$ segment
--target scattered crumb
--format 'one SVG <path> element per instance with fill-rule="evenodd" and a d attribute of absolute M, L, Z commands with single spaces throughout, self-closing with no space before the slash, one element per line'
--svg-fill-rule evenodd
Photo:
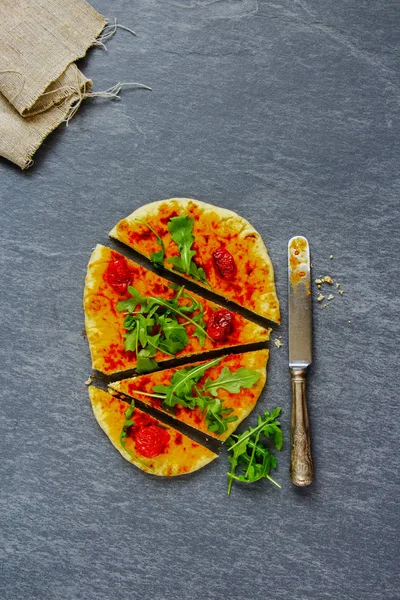
<path fill-rule="evenodd" d="M 86 330 L 84 329 L 82 329 L 81 334 L 81 335 L 85 340 L 87 337 Z"/>
<path fill-rule="evenodd" d="M 310 269 L 314 268 L 313 267 L 313 265 L 311 262 L 310 264 Z"/>
<path fill-rule="evenodd" d="M 340 283 L 336 283 L 336 288 L 340 288 L 341 284 Z"/>
<path fill-rule="evenodd" d="M 323 280 L 319 278 L 320 279 L 316 279 L 315 282 L 318 286 L 319 285 L 323 283 Z"/>
<path fill-rule="evenodd" d="M 334 295 L 332 294 L 330 294 L 327 298 L 327 300 L 331 300 L 334 299 Z"/>
<path fill-rule="evenodd" d="M 349 319 L 348 323 L 351 324 L 351 321 Z"/>
<path fill-rule="evenodd" d="M 94 377 L 96 376 L 92 374 L 85 382 L 86 387 L 87 386 L 91 385 L 92 382 Z"/>
<path fill-rule="evenodd" d="M 283 346 L 283 344 L 281 340 L 277 338 L 275 339 L 274 340 L 274 344 L 279 348 Z"/>
<path fill-rule="evenodd" d="M 327 304 L 325 304 L 321 306 L 323 307 L 321 308 L 326 308 L 327 306 Z"/>
<path fill-rule="evenodd" d="M 333 279 L 328 275 L 323 278 L 324 279 L 322 280 L 330 285 L 334 284 L 333 283 Z"/>
<path fill-rule="evenodd" d="M 320 302 L 326 297 L 321 293 L 317 296 L 317 301 Z"/>
<path fill-rule="evenodd" d="M 340 289 L 339 292 L 340 295 L 343 295 L 344 291 Z"/>
<path fill-rule="evenodd" d="M 331 261 L 334 257 L 333 255 L 330 255 L 329 259 L 330 258 Z"/>
<path fill-rule="evenodd" d="M 321 289 L 321 285 L 317 285 L 317 288 L 320 289 Z"/>

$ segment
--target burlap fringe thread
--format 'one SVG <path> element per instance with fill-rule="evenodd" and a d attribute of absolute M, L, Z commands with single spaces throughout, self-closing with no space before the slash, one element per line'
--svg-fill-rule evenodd
<path fill-rule="evenodd" d="M 21 161 L 17 161 L 11 156 L 4 156 L 20 166 L 23 171 L 34 164 L 32 157 L 46 137 L 61 123 L 65 121 L 66 127 L 79 109 L 82 103 L 85 99 L 96 98 L 112 98 L 120 100 L 119 95 L 123 87 L 133 87 L 137 89 L 143 89 L 151 91 L 153 88 L 137 82 L 119 82 L 109 88 L 102 91 L 90 91 L 92 85 L 91 81 L 85 78 L 74 62 L 66 68 L 68 69 L 73 68 L 75 72 L 75 84 L 62 86 L 51 89 L 42 93 L 41 98 L 52 95 L 59 95 L 62 97 L 50 107 L 62 109 L 65 114 L 64 118 L 49 126 L 49 130 L 45 132 L 41 138 L 33 142 L 27 151 L 28 157 Z M 92 46 L 101 47 L 107 52 L 107 48 L 105 42 L 111 39 L 116 33 L 119 28 L 137 36 L 133 30 L 118 23 L 116 18 L 114 18 L 114 23 L 106 25 L 102 32 L 93 43 Z M 18 70 L 10 69 L 0 70 L 0 74 L 5 73 L 16 73 L 23 77 L 20 88 L 9 102 L 11 103 L 16 100 L 24 88 L 26 82 L 24 76 Z M 15 111 L 14 118 L 24 119 L 23 120 L 27 126 L 31 119 L 39 118 L 46 113 L 46 109 L 33 114 L 20 115 Z M 65 104 L 68 104 L 66 112 L 63 108 Z M 2 98 L 0 98 L 0 112 L 1 110 Z"/>

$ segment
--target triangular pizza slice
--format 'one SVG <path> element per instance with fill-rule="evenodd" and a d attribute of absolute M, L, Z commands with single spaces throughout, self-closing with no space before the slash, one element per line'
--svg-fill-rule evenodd
<path fill-rule="evenodd" d="M 276 322 L 280 322 L 279 304 L 276 293 L 273 268 L 269 255 L 260 235 L 249 222 L 234 212 L 196 200 L 184 198 L 173 198 L 144 205 L 122 220 L 112 230 L 109 235 L 128 245 L 151 260 L 155 265 L 164 267 L 177 273 L 257 314 Z"/>
<path fill-rule="evenodd" d="M 270 331 L 246 319 L 240 315 L 219 306 L 185 290 L 184 286 L 176 286 L 160 276 L 104 246 L 98 245 L 91 256 L 88 267 L 84 293 L 85 326 L 91 353 L 93 368 L 108 375 L 135 368 L 140 373 L 156 370 L 158 362 L 180 357 L 186 357 L 218 349 L 268 340 Z"/>
<path fill-rule="evenodd" d="M 89 394 L 95 418 L 112 443 L 124 458 L 145 472 L 160 476 L 172 476 L 186 474 L 198 470 L 215 459 L 218 455 L 190 439 L 173 428 L 164 424 L 135 407 L 101 390 L 90 386 Z"/>
<path fill-rule="evenodd" d="M 197 362 L 181 367 L 169 369 L 118 381 L 110 384 L 111 389 L 137 399 L 172 416 L 186 424 L 221 440 L 226 440 L 255 407 L 266 381 L 266 369 L 268 358 L 268 349 L 251 352 L 240 353 L 206 361 Z"/>

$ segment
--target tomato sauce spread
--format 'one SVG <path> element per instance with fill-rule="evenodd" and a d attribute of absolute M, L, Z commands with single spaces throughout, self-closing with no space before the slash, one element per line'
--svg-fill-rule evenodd
<path fill-rule="evenodd" d="M 234 315 L 229 311 L 225 309 L 219 309 L 212 312 L 209 321 L 207 325 L 207 331 L 210 336 L 216 341 L 225 341 L 233 331 L 234 327 Z"/>
<path fill-rule="evenodd" d="M 159 426 L 155 420 L 145 413 L 138 415 L 134 415 L 134 423 L 129 434 L 134 440 L 136 449 L 138 453 L 147 458 L 152 458 L 163 453 L 170 440 L 170 435 L 167 430 Z"/>
<path fill-rule="evenodd" d="M 116 291 L 121 294 L 125 293 L 132 280 L 132 274 L 127 263 L 125 257 L 120 256 L 113 258 L 109 263 L 105 275 L 107 281 L 112 288 Z"/>

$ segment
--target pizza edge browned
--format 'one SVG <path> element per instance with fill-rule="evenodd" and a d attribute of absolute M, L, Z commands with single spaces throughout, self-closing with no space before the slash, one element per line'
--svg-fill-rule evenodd
<path fill-rule="evenodd" d="M 228 424 L 228 429 L 224 434 L 218 435 L 203 428 L 198 427 L 195 423 L 189 422 L 161 408 L 157 407 L 160 412 L 169 416 L 181 423 L 184 423 L 206 435 L 210 436 L 221 441 L 225 441 L 251 413 L 254 409 L 262 392 L 267 380 L 267 367 L 269 356 L 269 349 L 261 349 L 263 350 L 252 351 L 241 353 L 245 359 L 241 365 L 248 369 L 252 369 L 260 373 L 260 378 L 251 389 L 254 394 L 254 400 L 252 404 L 239 410 L 234 411 L 232 414 L 238 416 L 238 420 Z M 138 393 L 136 397 L 133 392 L 131 395 L 121 387 L 133 381 L 138 377 L 132 377 L 113 382 L 109 384 L 109 390 L 122 393 L 130 397 L 138 399 L 147 406 L 152 406 L 145 396 Z M 197 361 L 192 363 L 180 366 L 176 370 L 201 364 L 207 361 Z M 261 357 L 263 362 L 259 367 L 253 367 Z M 156 372 L 162 375 L 162 370 Z M 165 371 L 171 371 L 174 369 L 166 369 Z M 146 374 L 150 378 L 152 374 Z M 221 357 L 225 359 L 230 357 Z"/>
<path fill-rule="evenodd" d="M 189 202 L 196 204 L 199 209 L 204 213 L 210 212 L 215 213 L 220 217 L 221 221 L 226 221 L 232 218 L 236 223 L 239 230 L 238 237 L 243 238 L 251 234 L 254 239 L 254 253 L 258 256 L 260 261 L 267 267 L 270 275 L 268 283 L 271 289 L 265 294 L 260 295 L 256 300 L 256 307 L 251 307 L 244 304 L 240 304 L 233 299 L 230 300 L 237 305 L 243 307 L 257 315 L 268 319 L 280 325 L 280 318 L 279 301 L 276 293 L 275 278 L 273 265 L 266 246 L 257 230 L 243 217 L 231 210 L 213 205 L 196 199 L 186 198 L 172 198 L 164 200 L 156 201 L 142 206 L 120 221 L 115 226 L 109 233 L 109 236 L 126 244 L 126 241 L 119 238 L 118 226 L 122 221 L 129 222 L 134 222 L 138 219 L 145 221 L 151 216 L 157 216 L 161 205 L 167 203 L 175 203 L 184 210 Z M 164 268 L 174 273 L 178 276 L 193 282 L 192 278 L 176 271 L 165 262 Z M 207 286 L 200 281 L 195 280 L 194 283 L 199 286 L 207 289 Z M 137 251 L 147 258 L 148 256 L 135 247 Z M 216 288 L 213 292 L 223 297 Z M 272 308 L 271 304 L 276 304 L 276 308 Z"/>
<path fill-rule="evenodd" d="M 182 436 L 182 445 L 178 446 L 175 443 L 175 448 L 185 448 L 186 446 L 191 448 L 192 460 L 187 464 L 186 457 L 182 452 L 182 460 L 178 461 L 176 456 L 172 458 L 167 452 L 159 456 L 150 459 L 142 456 L 138 453 L 134 453 L 133 448 L 130 454 L 121 444 L 119 434 L 122 429 L 125 419 L 124 415 L 113 417 L 112 410 L 111 400 L 127 408 L 128 404 L 118 399 L 103 390 L 90 386 L 89 389 L 89 396 L 91 403 L 93 412 L 97 422 L 112 444 L 126 460 L 145 472 L 158 476 L 173 476 L 187 474 L 197 471 L 216 459 L 219 456 L 204 446 L 195 442 L 177 430 L 152 417 L 155 421 L 168 431 L 177 432 Z M 110 422 L 113 419 L 120 419 L 120 426 L 118 435 L 113 431 Z M 184 466 L 188 466 L 188 470 L 185 471 L 180 468 Z M 139 408 L 134 409 L 140 413 L 144 413 Z"/>

